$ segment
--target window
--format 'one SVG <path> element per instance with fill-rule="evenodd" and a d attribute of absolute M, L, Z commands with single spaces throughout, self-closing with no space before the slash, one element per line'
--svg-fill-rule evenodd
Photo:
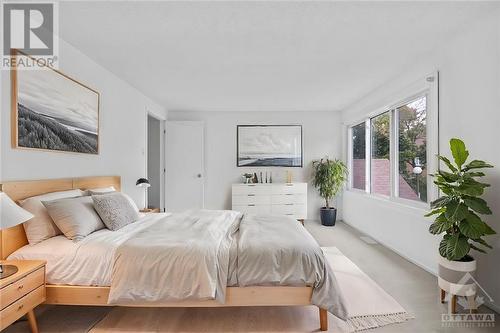
<path fill-rule="evenodd" d="M 359 124 L 352 127 L 352 187 L 358 189 L 365 190 L 366 186 L 366 137 L 365 122 Z"/>
<path fill-rule="evenodd" d="M 386 112 L 371 119 L 371 158 L 370 162 L 371 170 L 371 192 L 388 196 L 391 194 L 391 171 L 390 148 L 390 112 Z"/>
<path fill-rule="evenodd" d="M 420 81 L 406 88 L 408 98 L 404 98 L 405 94 L 400 94 L 402 98 L 397 102 L 386 108 L 381 108 L 378 112 L 370 114 L 361 122 L 354 123 L 349 129 L 349 146 L 350 188 L 361 190 L 384 197 L 389 200 L 421 207 L 439 196 L 437 187 L 429 180 L 429 174 L 438 169 L 438 161 L 435 157 L 438 152 L 438 113 L 437 93 L 438 89 L 437 74 L 426 78 L 425 82 Z"/>
<path fill-rule="evenodd" d="M 427 106 L 427 99 L 425 95 L 415 100 L 397 108 L 396 111 L 396 116 L 398 120 L 398 160 L 399 182 L 398 195 L 402 198 L 427 202 L 427 144 L 426 116 Z"/>

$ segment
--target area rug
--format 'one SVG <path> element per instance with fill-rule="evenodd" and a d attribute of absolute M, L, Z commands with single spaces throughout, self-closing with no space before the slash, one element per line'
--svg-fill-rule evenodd
<path fill-rule="evenodd" d="M 400 304 L 367 275 L 345 256 L 335 247 L 322 247 L 325 256 L 335 274 L 339 286 L 343 293 L 349 318 L 348 323 L 350 331 L 359 331 L 384 326 L 390 324 L 403 322 L 413 318 Z"/>

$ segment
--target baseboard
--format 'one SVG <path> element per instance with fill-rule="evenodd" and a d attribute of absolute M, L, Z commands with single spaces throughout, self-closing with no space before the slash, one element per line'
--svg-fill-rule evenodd
<path fill-rule="evenodd" d="M 394 252 L 406 260 L 412 263 L 426 271 L 432 275 L 437 277 L 437 272 L 433 269 L 430 268 L 425 265 L 420 263 L 400 252 L 399 250 L 395 249 L 389 245 L 373 236 L 368 234 L 360 229 L 344 220 L 341 221 L 346 224 L 360 233 L 368 236 L 375 240 L 380 244 L 385 247 Z M 494 311 L 500 314 L 500 307 L 499 305 L 489 301 L 490 300 L 485 300 L 484 305 Z"/>
<path fill-rule="evenodd" d="M 373 236 L 366 233 L 365 231 L 361 230 L 355 226 L 344 220 L 341 221 L 364 235 L 368 236 L 376 241 L 380 244 L 394 252 L 406 260 L 412 263 L 426 271 L 431 274 L 437 277 L 437 271 L 413 259 L 402 253 L 398 250 L 387 244 L 376 237 Z"/>

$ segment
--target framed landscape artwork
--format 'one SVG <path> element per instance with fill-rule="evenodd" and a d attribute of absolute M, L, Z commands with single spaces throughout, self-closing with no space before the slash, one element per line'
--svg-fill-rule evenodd
<path fill-rule="evenodd" d="M 302 125 L 237 125 L 237 167 L 268 167 L 272 166 L 285 167 L 303 167 L 302 144 Z"/>
<path fill-rule="evenodd" d="M 48 67 L 36 70 L 19 70 L 14 67 L 11 72 L 12 88 L 12 121 L 11 128 L 13 148 L 38 149 L 53 151 L 94 154 L 99 154 L 99 93 L 64 74 L 59 71 Z M 16 51 L 13 55 L 17 57 L 28 57 Z"/>

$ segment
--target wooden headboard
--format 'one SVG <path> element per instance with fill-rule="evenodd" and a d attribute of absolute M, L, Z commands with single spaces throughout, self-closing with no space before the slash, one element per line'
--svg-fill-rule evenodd
<path fill-rule="evenodd" d="M 68 178 L 60 179 L 37 180 L 19 181 L 8 181 L 0 184 L 0 189 L 8 195 L 13 200 L 17 202 L 26 198 L 47 193 L 75 189 L 85 189 L 114 186 L 117 191 L 121 191 L 121 180 L 120 176 L 99 176 L 95 177 Z M 12 253 L 28 243 L 24 229 L 22 224 L 14 227 L 0 231 L 0 259 L 6 259 Z"/>

